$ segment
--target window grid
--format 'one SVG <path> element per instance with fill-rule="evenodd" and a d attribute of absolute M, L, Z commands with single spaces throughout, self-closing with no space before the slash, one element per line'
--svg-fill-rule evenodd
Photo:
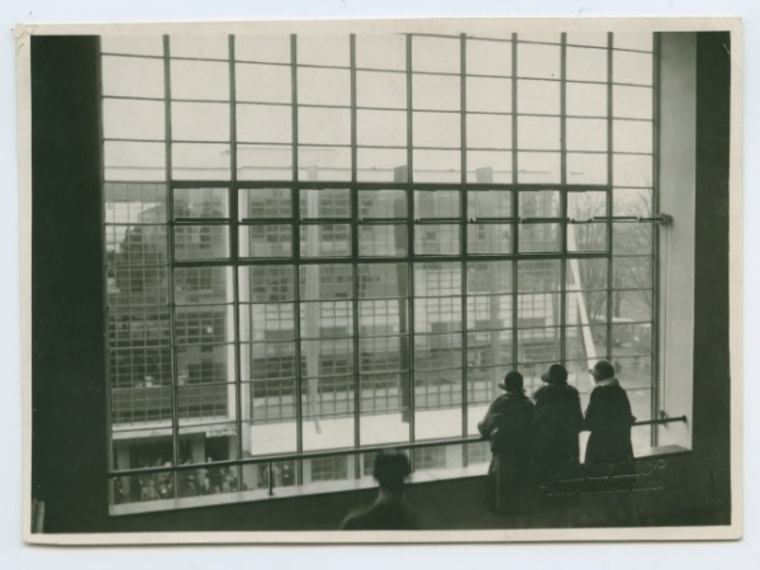
<path fill-rule="evenodd" d="M 512 365 L 522 361 L 519 345 L 519 332 L 525 330 L 519 321 L 522 304 L 518 295 L 518 259 L 527 260 L 554 259 L 560 262 L 560 283 L 557 292 L 560 304 L 559 315 L 559 359 L 564 362 L 567 330 L 567 271 L 572 259 L 607 259 L 613 264 L 613 225 L 609 220 L 613 215 L 612 202 L 613 163 L 616 155 L 637 153 L 616 151 L 613 145 L 613 91 L 615 86 L 625 86 L 630 84 L 613 81 L 613 43 L 612 34 L 608 35 L 607 48 L 583 46 L 583 49 L 597 49 L 606 53 L 607 61 L 607 82 L 599 82 L 567 80 L 566 74 L 568 45 L 566 34 L 561 35 L 559 43 L 544 44 L 558 48 L 560 53 L 560 76 L 558 80 L 560 87 L 560 147 L 558 152 L 561 162 L 559 182 L 534 185 L 522 183 L 519 178 L 518 152 L 535 151 L 539 149 L 519 149 L 516 117 L 531 116 L 556 116 L 547 114 L 518 112 L 517 84 L 523 79 L 519 74 L 517 54 L 521 45 L 534 43 L 518 40 L 514 34 L 509 42 L 512 58 L 511 76 L 505 75 L 512 85 L 511 110 L 504 115 L 512 117 L 511 140 L 511 179 L 509 183 L 495 182 L 482 177 L 474 183 L 468 179 L 467 117 L 481 111 L 470 111 L 467 106 L 467 77 L 501 77 L 478 74 L 468 74 L 466 65 L 468 36 L 463 35 L 449 39 L 458 40 L 461 57 L 459 73 L 447 73 L 415 70 L 412 65 L 414 56 L 412 48 L 414 36 L 406 35 L 406 69 L 392 71 L 406 76 L 406 103 L 407 145 L 397 148 L 406 150 L 406 167 L 396 169 L 392 183 L 360 182 L 357 160 L 359 150 L 366 147 L 358 145 L 357 132 L 357 110 L 373 108 L 358 105 L 356 89 L 357 72 L 366 69 L 356 65 L 356 39 L 352 34 L 348 46 L 350 61 L 348 68 L 351 78 L 350 104 L 337 107 L 350 110 L 351 120 L 350 151 L 350 177 L 345 183 L 318 181 L 312 170 L 302 170 L 299 166 L 299 134 L 298 129 L 299 109 L 307 107 L 327 107 L 326 105 L 302 104 L 298 101 L 298 70 L 302 68 L 328 68 L 347 69 L 342 67 L 307 64 L 299 64 L 297 60 L 297 36 L 291 36 L 291 64 L 262 63 L 262 65 L 290 65 L 291 77 L 292 103 L 281 103 L 290 107 L 292 112 L 292 141 L 285 146 L 291 146 L 293 182 L 273 180 L 259 182 L 252 180 L 238 180 L 238 155 L 241 149 L 237 142 L 237 110 L 235 65 L 248 60 L 235 60 L 235 37 L 229 36 L 229 58 L 219 60 L 229 65 L 229 87 L 228 102 L 230 117 L 230 178 L 223 180 L 210 180 L 201 182 L 174 179 L 172 163 L 172 144 L 185 142 L 172 139 L 172 103 L 186 100 L 171 97 L 171 62 L 177 60 L 185 61 L 191 58 L 172 57 L 170 53 L 170 38 L 164 37 L 165 97 L 156 101 L 164 101 L 165 113 L 165 170 L 170 189 L 165 198 L 169 212 L 173 212 L 173 189 L 179 188 L 210 187 L 222 187 L 228 189 L 229 219 L 205 221 L 209 227 L 218 226 L 228 229 L 229 241 L 228 254 L 217 262 L 213 261 L 178 260 L 172 255 L 166 257 L 171 268 L 166 275 L 170 308 L 169 347 L 178 347 L 180 343 L 180 326 L 174 306 L 176 302 L 171 267 L 201 271 L 205 268 L 213 268 L 221 264 L 244 268 L 248 265 L 274 268 L 285 263 L 294 267 L 293 276 L 294 288 L 300 283 L 302 274 L 310 267 L 324 266 L 328 263 L 344 263 L 352 268 L 353 281 L 350 302 L 353 308 L 350 317 L 350 335 L 353 339 L 352 367 L 348 378 L 353 377 L 352 388 L 353 402 L 346 412 L 354 415 L 354 445 L 358 447 L 361 441 L 359 422 L 364 400 L 361 385 L 359 340 L 363 338 L 358 307 L 360 284 L 358 277 L 358 264 L 402 263 L 408 267 L 407 289 L 410 298 L 416 300 L 414 270 L 420 263 L 455 262 L 460 266 L 460 288 L 457 296 L 461 305 L 460 327 L 452 332 L 461 336 L 460 347 L 456 348 L 462 356 L 461 377 L 461 397 L 457 400 L 451 392 L 449 405 L 462 406 L 462 434 L 467 436 L 468 414 L 468 404 L 478 389 L 469 382 L 464 356 L 469 354 L 468 345 L 470 334 L 464 320 L 468 314 L 468 301 L 472 299 L 468 292 L 467 273 L 464 269 L 464 262 L 480 258 L 493 262 L 505 260 L 512 260 L 512 292 L 507 295 L 512 297 L 511 323 L 498 330 L 512 330 Z M 302 196 L 308 190 L 322 192 L 329 186 L 333 188 L 342 187 L 347 189 L 349 201 L 349 216 L 342 225 L 339 233 L 346 236 L 350 243 L 349 251 L 334 250 L 316 258 L 309 257 L 308 263 L 302 262 L 304 245 L 303 241 L 294 241 L 289 255 L 274 255 L 272 259 L 262 259 L 257 257 L 243 258 L 240 253 L 238 226 L 266 231 L 265 220 L 259 221 L 256 216 L 243 220 L 238 209 L 239 194 L 249 191 L 280 188 L 291 194 L 292 215 L 288 217 L 276 214 L 277 220 L 295 227 L 301 224 Z M 511 212 L 519 212 L 519 202 L 521 194 L 543 188 L 560 191 L 559 215 L 555 218 L 560 234 L 560 250 L 552 253 L 534 252 L 523 253 L 520 249 L 520 228 L 527 227 L 517 218 L 497 218 L 493 220 L 511 228 L 511 247 L 509 252 L 495 253 L 486 250 L 482 253 L 468 240 L 469 230 L 476 230 L 469 216 L 467 195 L 468 189 L 477 187 L 491 191 L 502 191 L 511 195 Z M 414 145 L 413 134 L 414 113 L 420 110 L 412 105 L 412 81 L 416 75 L 431 76 L 450 76 L 459 79 L 460 91 L 460 110 L 450 111 L 460 114 L 459 177 L 456 183 L 449 182 L 444 184 L 423 180 L 417 182 L 413 162 L 415 156 L 414 151 L 441 147 L 422 147 Z M 567 119 L 575 116 L 567 113 L 566 99 L 567 85 L 573 83 L 597 83 L 607 87 L 607 150 L 599 152 L 607 155 L 607 183 L 596 185 L 570 185 L 567 178 Z M 390 228 L 406 227 L 406 246 L 401 255 L 390 255 L 362 256 L 360 248 L 360 231 L 364 228 L 373 228 L 372 222 L 366 225 L 360 216 L 359 193 L 364 190 L 385 190 L 396 189 L 405 193 L 407 205 L 405 215 L 388 220 Z M 603 251 L 585 253 L 578 250 L 570 251 L 568 245 L 568 231 L 573 222 L 568 220 L 567 192 L 581 189 L 591 189 L 604 192 L 606 196 L 606 222 L 607 244 Z M 459 215 L 444 219 L 447 224 L 457 229 L 458 248 L 456 252 L 444 250 L 428 250 L 419 247 L 424 242 L 416 243 L 417 236 L 435 226 L 418 219 L 415 195 L 421 189 L 439 190 L 447 186 L 457 197 Z M 235 389 L 234 401 L 239 434 L 242 430 L 241 419 L 242 400 L 241 383 L 243 379 L 240 345 L 244 341 L 241 332 L 240 313 L 236 309 L 232 314 L 233 333 L 231 341 L 234 352 L 235 378 L 230 378 Z M 399 339 L 407 344 L 407 364 L 401 363 L 401 369 L 413 375 L 415 355 L 415 340 L 418 336 L 416 325 L 415 319 L 423 319 L 423 314 L 415 315 L 415 302 L 410 302 L 405 309 L 406 317 L 401 324 L 407 332 L 399 331 Z M 418 392 L 413 377 L 407 380 L 408 394 L 403 409 L 410 410 L 408 421 L 410 440 L 415 441 L 415 412 L 428 408 L 415 406 L 415 398 L 421 398 L 426 402 L 430 395 L 429 391 Z M 181 404 L 178 395 L 181 382 L 177 356 L 177 348 L 171 350 L 171 418 L 185 417 L 180 410 Z M 294 326 L 296 359 L 295 374 L 295 394 L 304 394 L 302 342 L 298 339 L 303 338 L 300 319 L 295 319 Z M 303 408 L 302 397 L 294 398 L 297 427 L 297 451 L 304 450 L 303 422 L 307 415 Z M 613 354 L 613 303 L 607 301 L 607 322 L 606 349 L 607 355 Z M 240 296 L 239 270 L 233 270 L 232 306 L 243 306 Z M 167 252 L 175 252 L 182 244 L 178 243 L 174 231 L 166 232 Z M 173 421 L 172 433 L 175 454 L 174 461 L 178 460 L 179 425 L 177 421 Z M 620 289 L 614 282 L 612 269 L 607 274 L 607 296 Z M 322 224 L 321 230 L 322 241 L 326 240 L 334 224 Z M 293 301 L 295 314 L 300 314 L 303 306 L 299 295 Z M 242 438 L 237 438 L 237 457 L 243 457 Z M 489 225 L 490 219 L 479 220 L 478 235 L 482 233 L 481 227 Z M 332 389 L 332 408 L 337 411 L 336 390 Z M 126 271 L 135 272 L 138 279 L 140 274 L 130 261 Z M 144 223 L 133 219 L 130 213 L 129 224 L 133 226 Z M 335 252 L 346 254 L 344 259 L 336 259 Z M 437 402 L 441 402 L 441 386 L 439 382 Z M 219 379 L 217 372 L 212 372 L 211 381 Z M 105 187 L 111 187 L 119 182 L 108 181 Z M 103 137 L 105 142 L 123 140 Z M 115 226 L 106 220 L 106 230 Z M 655 225 L 652 239 L 656 241 L 657 229 Z M 103 95 L 104 99 L 120 97 L 113 95 Z M 137 184 L 141 192 L 145 191 L 145 185 Z M 142 268 L 147 267 L 143 252 Z M 655 310 L 652 315 L 644 324 L 655 318 Z M 387 386 L 384 396 L 388 407 Z M 117 372 L 112 372 L 112 378 L 119 377 Z M 243 475 L 239 465 L 238 479 Z M 165 222 L 170 227 L 178 222 Z M 484 150 L 504 150 L 484 147 Z M 653 397 L 652 409 L 657 408 Z M 124 97 L 130 101 L 138 97 Z M 467 464 L 466 452 L 462 460 Z M 310 148 L 320 145 L 309 143 Z M 160 294 L 156 302 L 162 303 Z M 197 102 L 204 99 L 188 99 Z M 249 104 L 253 102 L 246 101 L 239 104 Z M 303 480 L 300 472 L 297 480 Z M 329 144 L 330 148 L 341 145 Z M 300 228 L 309 228 L 308 223 Z M 111 362 L 111 371 L 116 370 Z M 652 74 L 656 79 L 656 68 Z M 123 139 L 137 141 L 144 139 Z M 252 421 L 257 422 L 257 418 L 253 416 Z M 210 58 L 198 58 L 206 61 Z M 653 153 L 639 153 L 649 155 Z"/>

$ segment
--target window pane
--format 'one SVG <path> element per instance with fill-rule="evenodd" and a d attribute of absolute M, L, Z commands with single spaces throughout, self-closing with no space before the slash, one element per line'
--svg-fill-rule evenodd
<path fill-rule="evenodd" d="M 594 217 L 607 215 L 607 193 L 603 191 L 588 191 L 584 192 L 568 192 L 567 197 L 568 217 L 579 221 L 588 220 Z"/>
<path fill-rule="evenodd" d="M 406 109 L 407 105 L 407 79 L 405 74 L 397 73 L 379 72 L 357 71 L 356 75 L 357 79 L 357 106 L 362 107 L 377 107 Z"/>
<path fill-rule="evenodd" d="M 414 36 L 412 40 L 412 70 L 417 71 L 460 73 L 460 57 L 461 47 L 459 38 L 446 38 Z"/>
<path fill-rule="evenodd" d="M 277 103 L 290 103 L 292 98 L 291 79 L 291 72 L 290 67 L 270 65 L 244 64 L 237 63 L 236 68 L 236 97 L 238 101 L 268 102 Z"/>
<path fill-rule="evenodd" d="M 156 35 L 134 36 L 104 35 L 100 36 L 101 52 L 105 54 L 110 53 L 141 55 L 148 55 L 163 56 L 163 37 Z"/>
<path fill-rule="evenodd" d="M 414 112 L 413 117 L 413 139 L 415 147 L 459 148 L 461 145 L 461 135 L 460 131 L 461 123 L 460 115 L 449 113 Z"/>
<path fill-rule="evenodd" d="M 303 219 L 328 218 L 348 218 L 351 214 L 351 197 L 348 189 L 309 189 L 300 191 L 300 216 Z"/>
<path fill-rule="evenodd" d="M 559 355 L 559 344 L 560 338 L 558 327 L 549 328 L 535 328 L 519 329 L 517 338 L 518 346 L 518 364 L 530 365 L 534 367 L 526 366 L 526 371 L 522 373 L 527 377 L 538 377 L 549 368 L 550 363 L 558 361 Z"/>
<path fill-rule="evenodd" d="M 585 150 L 594 151 L 607 151 L 607 120 L 579 119 L 567 119 L 566 123 L 567 141 L 566 146 L 569 151 L 581 151 Z"/>
<path fill-rule="evenodd" d="M 297 38 L 297 43 L 298 63 L 301 65 L 328 65 L 348 67 L 350 62 L 349 43 L 349 35 L 317 35 L 299 34 Z"/>
<path fill-rule="evenodd" d="M 432 225 L 417 226 L 415 229 L 415 254 L 420 255 L 455 255 L 459 253 L 461 240 L 460 233 L 460 227 L 456 224 L 436 224 Z"/>
<path fill-rule="evenodd" d="M 520 42 L 523 36 L 518 36 L 517 53 L 517 76 L 522 77 L 547 78 L 560 79 L 560 47 L 557 45 L 545 45 L 529 44 Z"/>
<path fill-rule="evenodd" d="M 230 146 L 225 144 L 175 143 L 172 146 L 172 176 L 177 179 L 230 179 Z"/>
<path fill-rule="evenodd" d="M 477 115 L 467 114 L 467 120 L 466 143 L 468 148 L 508 149 L 512 147 L 512 120 L 510 116 L 496 115 Z"/>
<path fill-rule="evenodd" d="M 640 223 L 617 223 L 613 224 L 613 251 L 615 255 L 651 255 L 653 252 L 653 224 L 644 222 Z"/>
<path fill-rule="evenodd" d="M 282 224 L 266 224 L 264 225 L 246 225 L 240 226 L 239 233 L 240 245 L 240 255 L 244 257 L 290 257 L 293 253 L 292 225 Z"/>
<path fill-rule="evenodd" d="M 286 188 L 275 188 L 273 189 L 241 189 L 239 196 L 239 214 L 241 219 L 254 218 L 286 218 L 292 216 L 292 209 L 291 190 Z"/>
<path fill-rule="evenodd" d="M 614 48 L 643 50 L 648 51 L 653 51 L 653 44 L 654 34 L 650 33 L 628 33 L 616 32 L 614 35 Z"/>
<path fill-rule="evenodd" d="M 190 189 L 174 189 L 174 202 L 173 206 L 174 210 L 174 219 L 191 218 L 226 218 L 229 216 L 228 207 L 228 189 L 224 188 L 194 188 Z"/>
<path fill-rule="evenodd" d="M 396 70 L 406 70 L 406 36 L 399 34 L 361 34 L 356 36 L 356 67 Z"/>
<path fill-rule="evenodd" d="M 613 156 L 613 181 L 615 185 L 635 187 L 651 187 L 653 179 L 652 164 L 652 156 L 624 155 L 618 155 Z"/>
<path fill-rule="evenodd" d="M 325 146 L 317 147 L 299 146 L 298 152 L 300 168 L 299 177 L 302 180 L 314 181 L 321 180 L 351 180 L 351 149 L 347 147 L 333 147 Z"/>
<path fill-rule="evenodd" d="M 498 190 L 473 190 L 467 192 L 468 208 L 468 217 L 487 218 L 507 218 L 511 217 L 512 194 L 510 191 Z"/>
<path fill-rule="evenodd" d="M 512 249 L 511 237 L 512 233 L 511 225 L 507 224 L 470 224 L 468 227 L 468 253 L 473 254 L 506 254 L 511 253 Z"/>
<path fill-rule="evenodd" d="M 652 89 L 647 87 L 636 87 L 615 85 L 613 88 L 613 117 L 630 118 L 652 119 L 653 113 Z"/>
<path fill-rule="evenodd" d="M 526 117 L 522 116 L 518 118 L 518 147 L 522 150 L 560 150 L 560 118 L 532 117 Z"/>
<path fill-rule="evenodd" d="M 396 224 L 394 225 L 381 225 L 361 226 L 359 229 L 359 255 L 364 256 L 395 256 L 395 257 L 407 255 L 407 227 L 404 225 Z"/>
<path fill-rule="evenodd" d="M 560 82 L 548 81 L 525 80 L 520 79 L 517 85 L 517 107 L 518 113 L 530 113 L 556 115 L 560 115 Z"/>
<path fill-rule="evenodd" d="M 591 252 L 605 252 L 608 250 L 607 235 L 607 224 L 603 223 L 584 223 L 580 224 L 568 224 L 568 251 Z"/>
<path fill-rule="evenodd" d="M 537 292 L 558 292 L 560 285 L 560 264 L 559 260 L 543 260 L 541 261 L 520 261 L 518 264 L 518 292 L 525 292 L 532 291 Z"/>
<path fill-rule="evenodd" d="M 652 68 L 653 58 L 651 54 L 646 54 L 613 50 L 613 81 L 616 83 L 628 83 L 646 85 L 652 85 L 653 73 Z"/>
<path fill-rule="evenodd" d="M 135 58 L 111 56 L 103 56 L 101 60 L 102 70 L 102 91 L 104 95 L 164 98 L 164 62 L 160 59 Z"/>
<path fill-rule="evenodd" d="M 221 62 L 172 60 L 171 65 L 171 93 L 173 99 L 220 100 L 229 100 L 229 64 Z"/>
<path fill-rule="evenodd" d="M 292 161 L 293 155 L 292 146 L 266 146 L 237 144 L 238 178 L 242 180 L 292 180 L 293 176 Z"/>
<path fill-rule="evenodd" d="M 471 39 L 467 39 L 466 44 L 466 51 L 467 59 L 466 63 L 467 73 L 472 74 L 507 76 L 511 76 L 512 58 L 512 45 L 511 41 L 505 42 L 481 41 Z"/>
<path fill-rule="evenodd" d="M 229 227 L 225 225 L 182 225 L 174 227 L 175 259 L 179 260 L 200 259 L 217 259 L 229 257 L 228 240 Z"/>
<path fill-rule="evenodd" d="M 407 116 L 406 112 L 390 111 L 379 111 L 357 110 L 357 141 L 358 145 L 396 146 L 405 147 L 407 143 Z"/>
<path fill-rule="evenodd" d="M 217 302 L 226 298 L 227 292 L 231 290 L 232 284 L 232 267 L 195 267 L 193 268 L 175 268 L 173 272 L 173 283 L 175 290 L 175 304 L 180 305 L 203 304 Z"/>
<path fill-rule="evenodd" d="M 467 287 L 468 295 L 483 293 L 493 294 L 502 293 L 508 293 L 512 291 L 512 262 L 508 261 L 479 261 L 475 262 L 468 262 L 467 267 Z"/>
<path fill-rule="evenodd" d="M 104 175 L 106 180 L 123 181 L 164 181 L 166 177 L 166 146 L 162 143 L 122 142 L 111 142 L 107 141 L 103 143 L 104 153 Z"/>
<path fill-rule="evenodd" d="M 351 114 L 349 109 L 319 108 L 299 108 L 298 121 L 299 143 L 306 144 L 328 144 L 332 145 L 343 144 L 351 144 Z"/>
<path fill-rule="evenodd" d="M 653 214 L 652 205 L 652 189 L 616 189 L 613 190 L 613 211 L 614 215 L 635 216 L 649 217 Z"/>
<path fill-rule="evenodd" d="M 173 102 L 172 107 L 172 140 L 207 141 L 230 141 L 230 110 L 227 104 L 187 103 Z"/>
<path fill-rule="evenodd" d="M 438 110 L 459 110 L 461 104 L 460 99 L 461 87 L 460 78 L 456 77 L 429 75 L 422 75 L 416 74 L 412 76 L 412 96 L 413 100 L 412 104 L 414 109 Z"/>
<path fill-rule="evenodd" d="M 403 190 L 359 190 L 358 194 L 359 204 L 359 219 L 386 218 L 405 218 L 407 214 L 406 201 L 406 192 Z"/>
<path fill-rule="evenodd" d="M 174 35 L 170 37 L 170 52 L 172 57 L 181 57 L 211 59 L 228 59 L 229 55 L 229 37 L 225 35 L 214 36 L 206 35 L 196 35 L 188 36 Z"/>
<path fill-rule="evenodd" d="M 263 105 L 237 105 L 237 137 L 240 142 L 267 143 L 292 143 L 292 112 L 291 107 Z"/>
<path fill-rule="evenodd" d="M 568 152 L 566 156 L 567 182 L 571 184 L 609 184 L 608 169 L 608 155 L 599 153 L 595 154 L 585 153 L 572 153 Z"/>
<path fill-rule="evenodd" d="M 346 224 L 316 224 L 300 227 L 301 245 L 301 255 L 304 257 L 342 257 L 351 255 L 350 225 Z"/>
<path fill-rule="evenodd" d="M 166 221 L 166 188 L 164 184 L 147 183 L 105 183 L 104 188 L 105 210 L 105 221 L 109 224 L 124 224 L 153 222 L 160 223 Z"/>
<path fill-rule="evenodd" d="M 297 76 L 298 84 L 298 104 L 306 104 L 350 105 L 350 72 L 345 70 L 310 68 L 299 68 Z"/>
<path fill-rule="evenodd" d="M 471 151 L 467 153 L 467 163 L 468 167 L 467 180 L 469 182 L 490 183 L 488 182 L 503 183 L 512 183 L 512 152 L 506 151 Z"/>
<path fill-rule="evenodd" d="M 466 78 L 466 106 L 468 111 L 476 111 L 510 113 L 512 110 L 512 80 L 508 79 L 473 77 Z"/>
<path fill-rule="evenodd" d="M 387 263 L 380 264 L 358 264 L 359 294 L 360 299 L 389 299 L 408 296 L 408 268 L 406 264 Z"/>
<path fill-rule="evenodd" d="M 566 110 L 568 115 L 600 117 L 606 117 L 608 113 L 607 91 L 608 89 L 606 85 L 599 85 L 575 83 L 568 82 L 566 85 Z"/>
<path fill-rule="evenodd" d="M 415 217 L 419 219 L 444 218 L 460 217 L 460 193 L 455 190 L 415 190 L 414 195 L 414 199 Z"/>
<path fill-rule="evenodd" d="M 518 155 L 518 182 L 525 183 L 552 183 L 559 182 L 560 178 L 560 153 L 519 152 Z"/>
<path fill-rule="evenodd" d="M 414 170 L 413 174 L 415 182 L 452 182 L 456 183 L 461 181 L 461 150 L 413 150 L 413 157 Z"/>
<path fill-rule="evenodd" d="M 542 217 L 556 217 L 560 215 L 559 203 L 560 199 L 559 192 L 555 191 L 520 191 L 518 195 L 519 203 L 519 216 L 523 218 Z"/>
<path fill-rule="evenodd" d="M 594 46 L 601 47 L 607 47 L 608 43 L 608 33 L 604 32 L 574 32 L 566 34 L 566 41 L 568 45 Z"/>
<path fill-rule="evenodd" d="M 407 157 L 406 150 L 388 149 L 371 149 L 359 148 L 357 151 L 357 176 L 360 181 L 393 182 L 406 182 L 408 178 Z"/>
<path fill-rule="evenodd" d="M 248 60 L 286 64 L 290 62 L 291 58 L 290 35 L 243 35 L 235 34 L 235 56 L 237 60 Z"/>
<path fill-rule="evenodd" d="M 141 139 L 164 140 L 165 136 L 165 126 L 164 103 L 140 100 L 104 99 L 102 103 L 103 117 L 103 138 Z M 138 116 L 140 120 L 135 120 Z"/>
<path fill-rule="evenodd" d="M 613 123 L 613 150 L 616 152 L 640 152 L 651 153 L 653 145 L 653 123 L 648 121 L 629 121 L 615 120 Z"/>
<path fill-rule="evenodd" d="M 652 258 L 643 256 L 629 257 L 613 257 L 613 286 L 617 289 L 650 289 L 652 286 Z"/>
<path fill-rule="evenodd" d="M 608 78 L 608 54 L 606 50 L 567 47 L 567 73 L 566 77 L 570 80 L 576 80 L 606 82 Z"/>

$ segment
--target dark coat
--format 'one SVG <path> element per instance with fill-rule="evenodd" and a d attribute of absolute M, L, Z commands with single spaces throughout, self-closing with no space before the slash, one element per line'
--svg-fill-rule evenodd
<path fill-rule="evenodd" d="M 579 393 L 574 387 L 566 384 L 547 384 L 538 390 L 534 396 L 536 404 L 534 427 L 534 459 L 543 480 L 551 478 L 565 467 L 578 464 L 579 460 L 579 434 L 583 427 L 583 414 L 581 409 Z"/>
<path fill-rule="evenodd" d="M 522 511 L 526 509 L 526 504 L 530 490 L 529 486 L 534 479 L 531 462 L 532 454 L 532 437 L 534 417 L 534 404 L 522 393 L 513 393 L 500 396 L 492 403 L 478 428 L 482 435 L 490 440 L 493 456 L 488 475 L 488 502 L 490 507 L 498 511 Z"/>
<path fill-rule="evenodd" d="M 390 498 L 379 499 L 371 506 L 351 512 L 344 520 L 341 525 L 341 530 L 414 530 L 420 528 L 417 518 L 405 501 L 401 498 L 394 497 Z"/>
<path fill-rule="evenodd" d="M 604 463 L 619 463 L 628 461 L 633 458 L 633 452 L 631 440 L 631 427 L 635 420 L 632 414 L 630 405 L 626 392 L 614 378 L 613 381 L 595 387 L 591 393 L 585 417 L 584 427 L 591 432 L 586 449 L 585 464 Z"/>

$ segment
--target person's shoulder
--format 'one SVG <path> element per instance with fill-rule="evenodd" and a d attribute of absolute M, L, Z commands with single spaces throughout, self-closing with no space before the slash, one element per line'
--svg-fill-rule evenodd
<path fill-rule="evenodd" d="M 551 401 L 559 401 L 579 398 L 579 392 L 574 386 L 567 384 L 562 385 L 546 385 L 538 389 L 534 395 L 534 398 L 537 403 L 541 403 Z"/>
<path fill-rule="evenodd" d="M 343 520 L 340 528 L 343 530 L 360 530 L 366 528 L 366 520 L 370 509 L 366 507 L 355 509 L 348 514 Z"/>

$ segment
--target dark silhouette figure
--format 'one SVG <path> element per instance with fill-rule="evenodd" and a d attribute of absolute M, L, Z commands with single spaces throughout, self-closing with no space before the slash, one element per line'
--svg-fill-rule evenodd
<path fill-rule="evenodd" d="M 574 387 L 567 384 L 568 372 L 562 365 L 554 364 L 541 378 L 546 384 L 534 394 L 536 405 L 534 427 L 534 459 L 542 482 L 547 483 L 565 468 L 577 465 L 579 461 L 579 434 L 583 427 L 583 414 L 581 410 L 579 393 Z"/>
<path fill-rule="evenodd" d="M 635 421 L 627 395 L 616 377 L 616 369 L 610 362 L 602 360 L 596 363 L 593 369 L 589 370 L 595 381 L 595 387 L 592 391 L 586 412 L 584 426 L 590 433 L 585 455 L 585 466 L 588 476 L 593 477 L 603 476 L 615 481 L 616 492 L 609 495 L 605 502 L 607 524 L 614 526 L 619 524 L 632 525 L 639 525 L 633 490 L 636 484 L 636 472 L 631 437 L 631 429 Z"/>
<path fill-rule="evenodd" d="M 635 421 L 627 395 L 615 375 L 615 369 L 608 361 L 598 361 L 590 372 L 595 380 L 595 387 L 591 393 L 585 416 L 584 426 L 590 433 L 585 455 L 585 464 L 612 463 L 618 464 L 631 461 L 633 457 L 631 438 L 631 427 Z"/>
<path fill-rule="evenodd" d="M 519 372 L 511 371 L 505 377 L 504 383 L 498 386 L 507 392 L 492 402 L 483 420 L 477 425 L 482 436 L 490 440 L 493 455 L 488 474 L 488 504 L 491 509 L 498 512 L 517 513 L 527 510 L 531 484 L 534 479 L 531 458 L 534 415 L 534 405 L 525 394 L 523 387 L 523 377 Z"/>
<path fill-rule="evenodd" d="M 409 460 L 405 454 L 396 450 L 382 450 L 375 459 L 374 476 L 379 484 L 379 492 L 376 500 L 371 506 L 353 511 L 345 518 L 341 526 L 342 530 L 411 530 L 419 528 L 416 517 L 404 499 L 403 494 L 405 480 L 411 472 Z"/>

